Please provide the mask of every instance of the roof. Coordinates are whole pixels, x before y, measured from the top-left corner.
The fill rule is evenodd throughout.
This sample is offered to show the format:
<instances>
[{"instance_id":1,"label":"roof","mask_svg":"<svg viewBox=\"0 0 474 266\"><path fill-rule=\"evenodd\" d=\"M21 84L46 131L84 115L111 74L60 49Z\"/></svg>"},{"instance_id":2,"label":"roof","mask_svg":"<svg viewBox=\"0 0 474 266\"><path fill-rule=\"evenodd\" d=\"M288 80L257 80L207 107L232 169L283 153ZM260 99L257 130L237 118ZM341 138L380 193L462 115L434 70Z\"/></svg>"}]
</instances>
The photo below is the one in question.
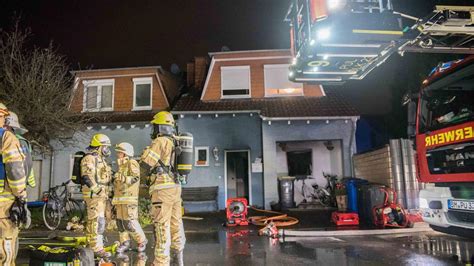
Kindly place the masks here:
<instances>
[{"instance_id":1,"label":"roof","mask_svg":"<svg viewBox=\"0 0 474 266\"><path fill-rule=\"evenodd\" d=\"M208 102L201 101L199 96L190 94L182 96L171 111L176 114L183 113L230 112L234 111L239 112L245 111L252 112L259 111L261 116L271 118L301 118L305 117L310 118L315 117L358 116L359 114L355 108L351 106L341 93L336 89L333 88L329 89L325 89L326 96L320 97L284 97L253 99L232 99Z\"/></svg>"},{"instance_id":2,"label":"roof","mask_svg":"<svg viewBox=\"0 0 474 266\"><path fill-rule=\"evenodd\" d=\"M70 71L70 73L74 74L81 73L103 72L108 71L119 71L132 70L151 69L162 69L162 67L160 66L141 66L139 67L130 67L114 68L96 69L77 70Z\"/></svg>"}]
</instances>

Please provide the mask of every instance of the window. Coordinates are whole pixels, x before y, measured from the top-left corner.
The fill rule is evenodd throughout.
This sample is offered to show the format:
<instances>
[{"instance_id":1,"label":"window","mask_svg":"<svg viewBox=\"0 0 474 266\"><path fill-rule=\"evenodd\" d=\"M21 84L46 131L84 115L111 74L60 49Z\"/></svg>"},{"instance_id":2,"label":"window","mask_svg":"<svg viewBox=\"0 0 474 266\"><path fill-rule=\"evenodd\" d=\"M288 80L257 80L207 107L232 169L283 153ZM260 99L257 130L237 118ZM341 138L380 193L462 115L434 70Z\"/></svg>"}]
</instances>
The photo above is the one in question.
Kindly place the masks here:
<instances>
[{"instance_id":1,"label":"window","mask_svg":"<svg viewBox=\"0 0 474 266\"><path fill-rule=\"evenodd\" d=\"M250 66L232 66L230 67L221 67L221 78L222 98L250 98Z\"/></svg>"},{"instance_id":2,"label":"window","mask_svg":"<svg viewBox=\"0 0 474 266\"><path fill-rule=\"evenodd\" d=\"M265 96L269 97L288 96L304 96L302 83L294 83L288 80L289 66L288 64L274 64L272 65L264 65L264 76L265 92Z\"/></svg>"},{"instance_id":3,"label":"window","mask_svg":"<svg viewBox=\"0 0 474 266\"><path fill-rule=\"evenodd\" d=\"M152 79L151 77L149 78L134 78L133 81L134 85L133 98L133 110L151 110L152 108Z\"/></svg>"},{"instance_id":4,"label":"window","mask_svg":"<svg viewBox=\"0 0 474 266\"><path fill-rule=\"evenodd\" d=\"M89 80L83 82L84 86L84 92L83 111L91 112L104 111L113 111L114 82L113 78L108 80Z\"/></svg>"},{"instance_id":5,"label":"window","mask_svg":"<svg viewBox=\"0 0 474 266\"><path fill-rule=\"evenodd\" d=\"M208 166L209 164L209 147L195 147L195 166Z\"/></svg>"}]
</instances>

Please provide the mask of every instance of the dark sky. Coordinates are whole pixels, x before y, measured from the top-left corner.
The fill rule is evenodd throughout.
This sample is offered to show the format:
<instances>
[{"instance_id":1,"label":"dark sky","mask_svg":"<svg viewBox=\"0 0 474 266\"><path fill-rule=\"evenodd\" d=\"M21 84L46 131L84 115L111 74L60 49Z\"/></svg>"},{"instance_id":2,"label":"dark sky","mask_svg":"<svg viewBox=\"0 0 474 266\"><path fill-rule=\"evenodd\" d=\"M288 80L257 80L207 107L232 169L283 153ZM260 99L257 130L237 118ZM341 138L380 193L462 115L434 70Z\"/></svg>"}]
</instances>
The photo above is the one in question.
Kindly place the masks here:
<instances>
[{"instance_id":1,"label":"dark sky","mask_svg":"<svg viewBox=\"0 0 474 266\"><path fill-rule=\"evenodd\" d=\"M67 56L73 68L77 68L79 62L82 68L92 65L96 68L147 65L161 65L168 69L170 64L175 62L182 65L196 55L204 55L210 51L218 51L224 44L233 50L279 48L287 48L289 44L287 24L283 21L288 5L287 0L173 0L119 1L59 0L55 1L47 0L1 1L7 3L0 9L1 27L5 28L11 22L11 18L15 11L22 14L24 25L31 27L35 44L45 47L51 39L59 47L59 51Z\"/></svg>"}]
</instances>

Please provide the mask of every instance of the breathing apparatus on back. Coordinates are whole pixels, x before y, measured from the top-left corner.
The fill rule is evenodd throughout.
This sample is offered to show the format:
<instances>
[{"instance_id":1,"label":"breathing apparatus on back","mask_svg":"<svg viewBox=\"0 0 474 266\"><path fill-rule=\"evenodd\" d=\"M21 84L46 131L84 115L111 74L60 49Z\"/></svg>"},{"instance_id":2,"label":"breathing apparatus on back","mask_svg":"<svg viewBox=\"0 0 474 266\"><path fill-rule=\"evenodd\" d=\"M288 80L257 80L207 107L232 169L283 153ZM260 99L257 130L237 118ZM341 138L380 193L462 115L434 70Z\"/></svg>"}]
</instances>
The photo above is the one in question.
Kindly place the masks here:
<instances>
[{"instance_id":1,"label":"breathing apparatus on back","mask_svg":"<svg viewBox=\"0 0 474 266\"><path fill-rule=\"evenodd\" d=\"M192 170L193 150L193 138L192 134L185 132L177 132L173 116L168 112L163 111L156 114L151 122L153 126L151 137L153 139L162 136L170 138L174 144L174 149L172 155L172 159L170 167L166 167L160 159L158 162L163 169L169 169L168 174L174 177L176 183L183 185L187 183L187 177Z\"/></svg>"}]
</instances>

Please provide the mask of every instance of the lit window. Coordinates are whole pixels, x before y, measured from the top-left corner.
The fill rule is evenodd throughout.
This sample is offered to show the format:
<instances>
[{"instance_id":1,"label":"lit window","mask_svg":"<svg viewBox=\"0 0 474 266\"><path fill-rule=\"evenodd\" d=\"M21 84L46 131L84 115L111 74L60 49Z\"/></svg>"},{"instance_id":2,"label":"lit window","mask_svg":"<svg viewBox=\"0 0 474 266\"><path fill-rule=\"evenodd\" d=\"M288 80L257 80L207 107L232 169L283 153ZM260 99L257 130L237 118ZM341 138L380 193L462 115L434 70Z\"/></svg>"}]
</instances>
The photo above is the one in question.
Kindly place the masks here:
<instances>
[{"instance_id":1,"label":"lit window","mask_svg":"<svg viewBox=\"0 0 474 266\"><path fill-rule=\"evenodd\" d=\"M289 70L289 64L275 64L273 65L264 65L264 78L265 92L265 96L269 97L282 96L303 96L303 83L295 83L288 80Z\"/></svg>"},{"instance_id":2,"label":"lit window","mask_svg":"<svg viewBox=\"0 0 474 266\"><path fill-rule=\"evenodd\" d=\"M113 109L114 83L114 79L108 79L106 80L89 80L83 82L84 87L83 110L87 112L108 111L112 111Z\"/></svg>"},{"instance_id":3,"label":"lit window","mask_svg":"<svg viewBox=\"0 0 474 266\"><path fill-rule=\"evenodd\" d=\"M221 78L222 98L250 98L250 66L231 66L229 67L221 67Z\"/></svg>"},{"instance_id":4,"label":"lit window","mask_svg":"<svg viewBox=\"0 0 474 266\"><path fill-rule=\"evenodd\" d=\"M208 166L209 164L209 147L195 147L195 166Z\"/></svg>"},{"instance_id":5,"label":"lit window","mask_svg":"<svg viewBox=\"0 0 474 266\"><path fill-rule=\"evenodd\" d=\"M152 108L152 79L151 77L149 78L134 78L133 81L134 85L133 98L133 110L151 110Z\"/></svg>"}]
</instances>

